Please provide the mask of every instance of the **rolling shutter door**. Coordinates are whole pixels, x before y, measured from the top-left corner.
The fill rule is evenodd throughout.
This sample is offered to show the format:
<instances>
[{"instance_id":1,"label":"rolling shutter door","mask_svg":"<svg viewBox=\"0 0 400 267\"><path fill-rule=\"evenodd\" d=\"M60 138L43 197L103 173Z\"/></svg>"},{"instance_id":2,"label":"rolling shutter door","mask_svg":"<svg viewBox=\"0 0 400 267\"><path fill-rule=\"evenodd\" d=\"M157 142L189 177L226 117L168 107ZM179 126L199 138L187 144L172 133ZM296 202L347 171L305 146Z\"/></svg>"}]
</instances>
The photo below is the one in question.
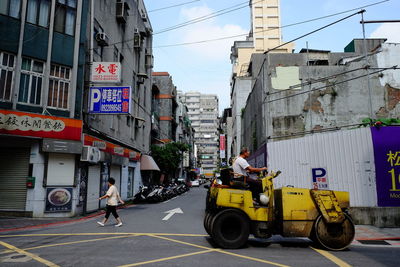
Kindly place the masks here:
<instances>
[{"instance_id":1,"label":"rolling shutter door","mask_svg":"<svg viewBox=\"0 0 400 267\"><path fill-rule=\"evenodd\" d=\"M30 148L1 148L0 153L0 210L25 210L27 190L26 185L26 180L29 170L29 164Z\"/></svg>"}]
</instances>

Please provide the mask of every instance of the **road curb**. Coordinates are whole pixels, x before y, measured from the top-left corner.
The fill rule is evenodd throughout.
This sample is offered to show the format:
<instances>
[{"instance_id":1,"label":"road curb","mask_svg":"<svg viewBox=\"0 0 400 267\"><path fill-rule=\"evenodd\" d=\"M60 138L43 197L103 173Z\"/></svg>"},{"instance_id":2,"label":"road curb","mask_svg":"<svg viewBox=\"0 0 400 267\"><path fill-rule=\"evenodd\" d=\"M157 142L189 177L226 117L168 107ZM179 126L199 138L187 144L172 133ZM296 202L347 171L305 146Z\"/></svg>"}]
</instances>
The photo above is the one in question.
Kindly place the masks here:
<instances>
[{"instance_id":1,"label":"road curb","mask_svg":"<svg viewBox=\"0 0 400 267\"><path fill-rule=\"evenodd\" d=\"M73 223L81 221L83 221L98 217L106 213L104 212L106 211L100 211L90 215L80 218L67 220L63 221L47 223L43 224L34 225L19 227L14 228L0 229L0 233L14 231L32 229L37 229L49 227L59 225ZM118 209L123 209L135 206L135 204L131 204L130 205L120 206L116 208Z\"/></svg>"}]
</instances>

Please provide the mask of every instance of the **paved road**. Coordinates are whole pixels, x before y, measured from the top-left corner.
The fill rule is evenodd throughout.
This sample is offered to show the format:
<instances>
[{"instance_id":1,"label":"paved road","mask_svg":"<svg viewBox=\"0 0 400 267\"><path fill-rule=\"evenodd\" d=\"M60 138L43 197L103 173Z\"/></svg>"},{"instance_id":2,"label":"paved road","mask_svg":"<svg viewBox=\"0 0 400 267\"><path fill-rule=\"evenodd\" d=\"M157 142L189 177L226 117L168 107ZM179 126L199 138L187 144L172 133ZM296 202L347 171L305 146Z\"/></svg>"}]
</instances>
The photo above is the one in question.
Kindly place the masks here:
<instances>
[{"instance_id":1,"label":"paved road","mask_svg":"<svg viewBox=\"0 0 400 267\"><path fill-rule=\"evenodd\" d=\"M97 226L96 222L100 217L74 223L43 228L12 232L0 235L0 266L192 266L334 266L398 266L399 247L389 246L353 244L348 250L339 252L330 252L312 248L310 240L299 238L284 238L277 236L267 240L250 239L246 248L235 250L224 250L216 247L203 229L204 201L206 190L202 187L194 188L187 193L165 203L136 205L119 211L124 223L120 228L114 227L114 220L104 227ZM184 214L174 214L167 220L161 220L169 214L164 212L180 207Z\"/></svg>"}]
</instances>

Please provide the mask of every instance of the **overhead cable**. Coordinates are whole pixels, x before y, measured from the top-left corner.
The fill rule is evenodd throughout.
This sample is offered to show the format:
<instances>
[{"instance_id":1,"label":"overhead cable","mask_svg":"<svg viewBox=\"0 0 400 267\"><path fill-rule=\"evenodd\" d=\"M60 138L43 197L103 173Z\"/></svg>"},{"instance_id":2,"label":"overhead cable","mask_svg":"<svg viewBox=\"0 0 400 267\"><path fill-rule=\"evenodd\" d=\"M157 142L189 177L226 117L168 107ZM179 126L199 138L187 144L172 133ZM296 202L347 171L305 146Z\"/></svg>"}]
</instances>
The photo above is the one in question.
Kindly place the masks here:
<instances>
[{"instance_id":1,"label":"overhead cable","mask_svg":"<svg viewBox=\"0 0 400 267\"><path fill-rule=\"evenodd\" d=\"M172 8L185 5L196 2L201 1L199 0L195 0L187 2L186 2L174 5L169 6L156 9L154 9L147 12L149 13L159 11Z\"/></svg>"},{"instance_id":2,"label":"overhead cable","mask_svg":"<svg viewBox=\"0 0 400 267\"><path fill-rule=\"evenodd\" d=\"M280 29L299 25L319 20L339 15L353 11L361 9L380 4L391 0L385 0L383 1L382 1L359 7L347 10L332 14L307 20L290 24L285 25L279 27L266 29L254 32L252 33L254 34L271 31L278 29ZM217 38L191 42L182 43L165 45L155 46L152 48L158 48L169 47L180 46L197 44L211 42L234 38L239 37L246 36L249 34L247 33L244 34L234 35Z\"/></svg>"},{"instance_id":3,"label":"overhead cable","mask_svg":"<svg viewBox=\"0 0 400 267\"><path fill-rule=\"evenodd\" d=\"M366 76L382 72L386 70L395 69L400 69L396 67L398 66L394 66L392 67L384 68L380 68L379 70L372 72L371 72L368 74L361 75L348 79L342 81L336 82L333 83L328 85L315 88L301 92L296 93L288 95L288 96L278 98L267 101L269 103L277 101L282 100L296 96L319 90L348 82L354 80L365 77Z\"/></svg>"}]
</instances>

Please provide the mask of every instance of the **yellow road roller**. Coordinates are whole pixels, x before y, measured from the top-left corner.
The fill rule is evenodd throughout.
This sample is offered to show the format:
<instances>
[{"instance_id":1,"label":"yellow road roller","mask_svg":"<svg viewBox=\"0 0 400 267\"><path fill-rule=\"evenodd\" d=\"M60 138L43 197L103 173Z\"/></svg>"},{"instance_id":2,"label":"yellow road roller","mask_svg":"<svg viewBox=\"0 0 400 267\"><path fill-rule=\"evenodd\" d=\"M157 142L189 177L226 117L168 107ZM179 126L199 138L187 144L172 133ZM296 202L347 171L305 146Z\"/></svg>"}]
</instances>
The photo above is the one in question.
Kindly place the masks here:
<instances>
[{"instance_id":1,"label":"yellow road roller","mask_svg":"<svg viewBox=\"0 0 400 267\"><path fill-rule=\"evenodd\" d=\"M245 181L235 181L232 169L221 170L221 177L213 181L207 193L206 206L206 211L204 219L204 228L219 247L230 249L242 248L247 242L250 234L258 238L268 238L274 235L280 235L284 237L307 237L323 248L330 250L344 250L350 245L355 235L355 228L351 218L347 213L349 206L349 193L341 191L305 189L301 188L285 187L274 189L273 180L280 172L263 173L260 178L262 182L262 192L259 197L259 202L255 203L253 195Z\"/></svg>"}]
</instances>

